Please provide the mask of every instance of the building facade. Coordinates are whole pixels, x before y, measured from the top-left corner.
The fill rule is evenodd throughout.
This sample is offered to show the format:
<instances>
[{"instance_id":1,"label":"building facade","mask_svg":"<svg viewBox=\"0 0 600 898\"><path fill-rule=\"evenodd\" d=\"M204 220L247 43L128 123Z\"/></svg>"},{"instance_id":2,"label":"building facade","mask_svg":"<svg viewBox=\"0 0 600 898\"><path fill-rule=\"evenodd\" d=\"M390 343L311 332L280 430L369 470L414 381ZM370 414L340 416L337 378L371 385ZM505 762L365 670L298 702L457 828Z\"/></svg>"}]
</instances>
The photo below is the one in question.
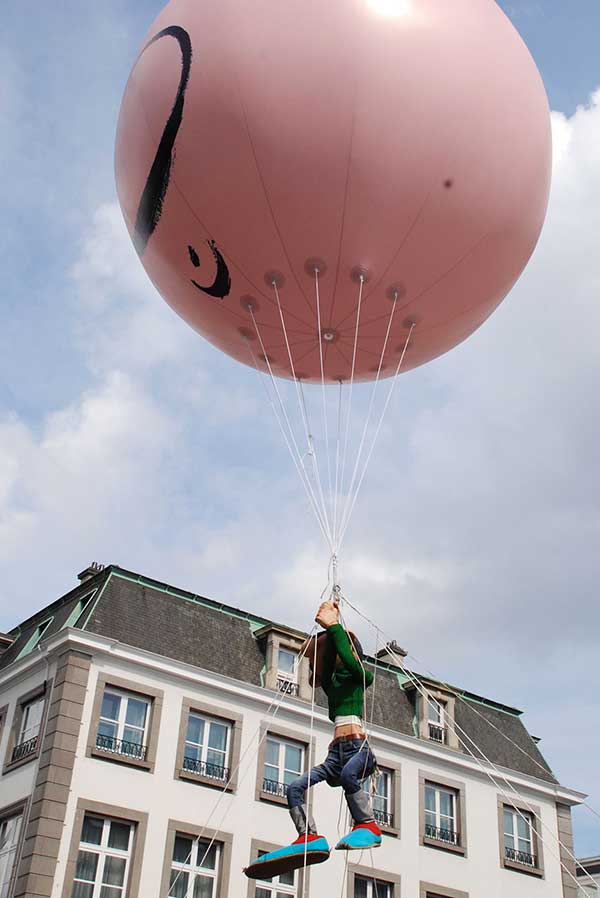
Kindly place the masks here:
<instances>
[{"instance_id":1,"label":"building facade","mask_svg":"<svg viewBox=\"0 0 600 898\"><path fill-rule=\"evenodd\" d=\"M579 882L579 898L598 898L600 895L600 856L579 859L576 871L577 878Z\"/></svg>"},{"instance_id":2,"label":"building facade","mask_svg":"<svg viewBox=\"0 0 600 898\"><path fill-rule=\"evenodd\" d=\"M562 864L575 874L575 866L557 841L572 849L571 809L583 796L559 784L523 724L519 710L423 678L424 696L390 653L365 661L377 670L367 709L380 775L371 784L376 814L383 831L383 845L369 856L334 852L326 863L301 874L263 883L248 881L241 871L258 853L286 843L295 835L286 810L286 785L304 769L324 757L331 734L324 695L318 689L314 716L306 663L295 664L305 634L117 567L92 567L82 574L80 585L0 639L0 898L300 898L338 895L359 898L576 898L576 888ZM324 784L314 789L314 809L319 829L334 844L347 828L342 792ZM456 731L468 734L488 761L478 761L466 752ZM532 810L542 818L541 833Z\"/></svg>"}]
</instances>

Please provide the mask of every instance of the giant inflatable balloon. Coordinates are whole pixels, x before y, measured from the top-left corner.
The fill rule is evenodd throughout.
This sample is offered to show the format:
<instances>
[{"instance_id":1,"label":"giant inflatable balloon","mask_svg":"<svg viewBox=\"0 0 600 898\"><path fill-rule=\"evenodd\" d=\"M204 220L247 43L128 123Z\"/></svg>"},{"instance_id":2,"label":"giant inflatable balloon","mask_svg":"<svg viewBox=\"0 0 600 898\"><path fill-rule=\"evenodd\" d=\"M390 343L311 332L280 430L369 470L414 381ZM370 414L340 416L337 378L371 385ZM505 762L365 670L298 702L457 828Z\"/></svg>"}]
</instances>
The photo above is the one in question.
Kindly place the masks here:
<instances>
[{"instance_id":1,"label":"giant inflatable balloon","mask_svg":"<svg viewBox=\"0 0 600 898\"><path fill-rule=\"evenodd\" d=\"M382 374L392 374L411 331L404 370L425 363L464 340L491 314L520 276L537 242L545 215L552 167L548 103L538 71L524 43L495 0L171 0L148 32L127 84L118 123L116 162L118 194L127 226L147 273L168 304L204 337L241 362L271 367L278 376L296 375L308 381L321 380L321 361L326 381L348 381L355 359L355 379L373 379L390 322ZM358 303L361 322L354 354Z\"/></svg>"}]
</instances>

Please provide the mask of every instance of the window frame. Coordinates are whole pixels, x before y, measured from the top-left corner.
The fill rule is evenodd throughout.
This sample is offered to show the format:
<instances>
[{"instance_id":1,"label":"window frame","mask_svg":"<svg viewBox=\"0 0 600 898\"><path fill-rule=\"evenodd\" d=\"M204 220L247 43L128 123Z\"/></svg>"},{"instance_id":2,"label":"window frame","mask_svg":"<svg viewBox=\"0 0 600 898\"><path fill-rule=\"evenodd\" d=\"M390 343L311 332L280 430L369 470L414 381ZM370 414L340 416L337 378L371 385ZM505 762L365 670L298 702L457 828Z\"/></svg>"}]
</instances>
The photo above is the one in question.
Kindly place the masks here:
<instances>
[{"instance_id":1,"label":"window frame","mask_svg":"<svg viewBox=\"0 0 600 898\"><path fill-rule=\"evenodd\" d=\"M60 898L71 898L84 819L87 814L134 824L128 868L128 879L122 898L138 898L148 819L148 814L137 810L102 803L80 797L77 803L72 825L71 836L62 890Z\"/></svg>"},{"instance_id":2,"label":"window frame","mask_svg":"<svg viewBox=\"0 0 600 898\"><path fill-rule=\"evenodd\" d=\"M9 898L13 895L25 839L25 833L27 826L27 822L29 803L29 797L0 808L0 821L12 818L18 816L22 816L22 821L16 847L15 856L13 867L9 881L7 895Z\"/></svg>"},{"instance_id":3,"label":"window frame","mask_svg":"<svg viewBox=\"0 0 600 898\"><path fill-rule=\"evenodd\" d=\"M255 792L255 799L287 807L287 797L269 793L263 789L263 774L266 756L266 744L268 736L288 742L299 744L304 750L303 768L301 773L308 771L309 757L315 764L315 755L316 739L313 735L312 744L312 752L308 751L311 743L309 738L304 734L282 727L276 724L263 721L260 726L259 747L257 755L257 776Z\"/></svg>"},{"instance_id":4,"label":"window frame","mask_svg":"<svg viewBox=\"0 0 600 898\"><path fill-rule=\"evenodd\" d=\"M37 760L41 754L49 708L49 698L52 692L53 679L38 684L26 693L20 696L16 700L4 758L3 775L33 761ZM44 704L42 712L36 746L32 752L19 759L13 760L13 754L18 745L18 736L21 730L24 708L42 696Z\"/></svg>"},{"instance_id":5,"label":"window frame","mask_svg":"<svg viewBox=\"0 0 600 898\"><path fill-rule=\"evenodd\" d=\"M360 877L364 879L374 879L385 882L392 886L391 898L400 898L401 894L401 875L369 866L348 863L347 882L347 888L348 898L354 898L355 894L355 883L356 877Z\"/></svg>"},{"instance_id":6,"label":"window frame","mask_svg":"<svg viewBox=\"0 0 600 898\"><path fill-rule=\"evenodd\" d=\"M392 818L391 825L383 824L378 821L380 828L384 834L399 838L401 834L401 806L402 770L401 765L386 758L380 755L378 751L374 749L377 757L378 767L383 771L390 775L390 793L388 799L388 804Z\"/></svg>"},{"instance_id":7,"label":"window frame","mask_svg":"<svg viewBox=\"0 0 600 898\"><path fill-rule=\"evenodd\" d=\"M237 792L243 721L243 715L235 711L211 705L201 700L185 696L182 701L179 731L176 753L174 776L175 780L182 780L223 790L226 782L227 784L225 791L233 793ZM220 780L192 771L183 769L188 722L190 712L225 723L230 726L230 736L227 757L229 772L228 782Z\"/></svg>"},{"instance_id":8,"label":"window frame","mask_svg":"<svg viewBox=\"0 0 600 898\"><path fill-rule=\"evenodd\" d=\"M276 676L277 690L296 697L299 695L300 687L300 673L299 650L290 647L279 642L276 651L277 660L276 669ZM282 670L279 665L280 652L284 652L295 657L295 661L291 675L286 671ZM288 684L292 689L282 688L282 684Z\"/></svg>"},{"instance_id":9,"label":"window frame","mask_svg":"<svg viewBox=\"0 0 600 898\"><path fill-rule=\"evenodd\" d=\"M91 607L93 601L98 591L97 586L90 591L86 592L79 597L63 625L61 629L72 628L76 628L79 621L88 611Z\"/></svg>"},{"instance_id":10,"label":"window frame","mask_svg":"<svg viewBox=\"0 0 600 898\"><path fill-rule=\"evenodd\" d=\"M422 881L420 883L419 898L469 898L469 893L464 891L454 889Z\"/></svg>"},{"instance_id":11,"label":"window frame","mask_svg":"<svg viewBox=\"0 0 600 898\"><path fill-rule=\"evenodd\" d=\"M541 808L532 804L528 806L518 800L513 800L499 794L497 798L498 804L498 827L500 864L501 868L535 877L539 879L545 879L543 848L543 843L534 830L540 831ZM530 818L533 817L531 833L533 853L537 863L532 866L511 860L506 857L504 837L504 808L519 812Z\"/></svg>"},{"instance_id":12,"label":"window frame","mask_svg":"<svg viewBox=\"0 0 600 898\"><path fill-rule=\"evenodd\" d=\"M449 852L463 857L467 857L467 826L466 803L466 786L464 782L454 781L443 776L439 776L437 772L419 770L419 845ZM426 785L437 787L456 793L456 818L458 825L458 831L459 843L457 844L442 841L426 835L425 794Z\"/></svg>"},{"instance_id":13,"label":"window frame","mask_svg":"<svg viewBox=\"0 0 600 898\"><path fill-rule=\"evenodd\" d=\"M418 719L418 729L419 737L440 748L444 748L456 751L463 751L455 726L456 700L456 695L442 689L437 685L424 680L422 685L426 695L416 693L415 700ZM434 721L430 721L429 712L429 705L432 700L438 703L441 707L443 719L443 742L431 738L430 723L438 726Z\"/></svg>"},{"instance_id":14,"label":"window frame","mask_svg":"<svg viewBox=\"0 0 600 898\"><path fill-rule=\"evenodd\" d=\"M200 836L210 842L213 838L221 845L219 870L217 881L216 898L228 898L231 872L233 834L209 829L198 824L169 819L167 827L167 832L161 882L160 895L166 897L169 893L170 876L175 840L177 833L194 839Z\"/></svg>"},{"instance_id":15,"label":"window frame","mask_svg":"<svg viewBox=\"0 0 600 898\"><path fill-rule=\"evenodd\" d=\"M257 858L260 852L268 852L276 850L284 846L256 839L252 839L250 850L250 863L254 862ZM306 897L310 895L310 867L306 867L306 885L304 889L304 871L301 867L296 871L298 875L297 881L295 885L295 893L294 898ZM255 898L257 885L260 886L260 880L248 880L247 898Z\"/></svg>"},{"instance_id":16,"label":"window frame","mask_svg":"<svg viewBox=\"0 0 600 898\"><path fill-rule=\"evenodd\" d=\"M282 692L278 687L278 675L279 647L299 654L307 636L287 631L275 624L269 623L255 632L254 636L264 648L265 656L265 665L261 674L261 682L264 687L277 692ZM306 701L311 701L312 689L309 682L309 663L307 658L303 657L297 667L297 692L288 696L290 700L299 699Z\"/></svg>"},{"instance_id":17,"label":"window frame","mask_svg":"<svg viewBox=\"0 0 600 898\"><path fill-rule=\"evenodd\" d=\"M93 707L89 729L86 756L114 763L124 764L144 770L150 773L154 773L160 727L160 723L164 698L164 692L152 686L140 682L127 680L107 674L100 674L97 679ZM139 697L150 701L149 720L147 724L147 738L145 759L137 758L110 752L98 748L96 743L104 694L106 689L112 688L118 692L122 692L135 697Z\"/></svg>"}]
</instances>

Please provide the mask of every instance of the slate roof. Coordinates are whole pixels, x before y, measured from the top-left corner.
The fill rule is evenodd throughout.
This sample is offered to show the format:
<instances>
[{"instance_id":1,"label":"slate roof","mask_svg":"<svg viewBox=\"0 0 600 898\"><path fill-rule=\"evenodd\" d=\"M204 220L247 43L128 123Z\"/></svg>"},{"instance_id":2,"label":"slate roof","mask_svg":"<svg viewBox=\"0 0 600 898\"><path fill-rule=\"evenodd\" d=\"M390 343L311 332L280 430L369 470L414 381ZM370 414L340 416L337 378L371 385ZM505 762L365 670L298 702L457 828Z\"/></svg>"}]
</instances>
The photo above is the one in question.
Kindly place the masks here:
<instances>
[{"instance_id":1,"label":"slate roof","mask_svg":"<svg viewBox=\"0 0 600 898\"><path fill-rule=\"evenodd\" d=\"M44 639L61 630L82 598L93 592L93 597L80 619L70 625L138 648L257 686L261 685L265 664L266 640L255 638L255 632L271 621L121 568L112 564L9 632L14 642L0 657L0 670L14 661L41 623L53 617L44 634ZM523 724L520 711L459 689L466 701L456 701L456 722L494 764L552 782L556 780L533 739ZM415 736L415 707L414 690L406 689L397 669L380 661L378 665L376 687L368 692L367 715L375 724L405 735ZM316 698L318 704L326 708L326 696L319 689ZM514 747L501 733L510 738L519 748ZM491 722L500 732L493 729L482 717ZM292 630L301 638L307 634Z\"/></svg>"}]
</instances>

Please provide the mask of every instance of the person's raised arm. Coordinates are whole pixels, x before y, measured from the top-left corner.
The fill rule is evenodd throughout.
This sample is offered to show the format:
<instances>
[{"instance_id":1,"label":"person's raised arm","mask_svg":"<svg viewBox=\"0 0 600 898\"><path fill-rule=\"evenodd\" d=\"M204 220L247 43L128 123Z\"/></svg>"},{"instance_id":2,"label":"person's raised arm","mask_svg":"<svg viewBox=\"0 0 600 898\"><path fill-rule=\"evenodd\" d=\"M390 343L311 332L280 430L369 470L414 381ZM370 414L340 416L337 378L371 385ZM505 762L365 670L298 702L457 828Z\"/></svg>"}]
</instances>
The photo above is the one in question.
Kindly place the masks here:
<instances>
[{"instance_id":1,"label":"person's raised arm","mask_svg":"<svg viewBox=\"0 0 600 898\"><path fill-rule=\"evenodd\" d=\"M373 675L370 670L366 669L353 650L347 632L339 622L339 613L337 607L332 603L323 603L320 607L315 620L328 631L328 649L333 642L334 660L335 664L335 655L339 656L343 666L352 676L353 680L368 687L373 683Z\"/></svg>"}]
</instances>

